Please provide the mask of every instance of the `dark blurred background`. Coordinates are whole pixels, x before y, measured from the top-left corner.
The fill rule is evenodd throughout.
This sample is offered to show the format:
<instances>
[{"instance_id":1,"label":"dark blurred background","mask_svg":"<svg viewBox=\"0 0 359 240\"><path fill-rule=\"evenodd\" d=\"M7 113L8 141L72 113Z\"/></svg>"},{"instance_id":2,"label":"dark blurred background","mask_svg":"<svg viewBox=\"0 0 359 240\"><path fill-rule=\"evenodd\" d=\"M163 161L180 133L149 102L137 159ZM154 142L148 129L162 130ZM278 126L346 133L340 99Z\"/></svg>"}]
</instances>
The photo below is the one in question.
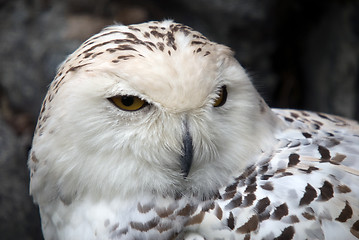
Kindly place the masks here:
<instances>
[{"instance_id":1,"label":"dark blurred background","mask_svg":"<svg viewBox=\"0 0 359 240\"><path fill-rule=\"evenodd\" d=\"M336 114L359 120L359 1L341 0L204 0L89 0L0 0L0 233L1 239L41 239L41 231L38 211L28 195L28 173L26 165L27 157L36 120L42 100L59 64L87 38L105 26L115 23L131 24L152 20L172 19L188 25L201 32L212 40L230 46L236 53L236 58L249 72L255 85L271 107L306 109Z\"/></svg>"}]
</instances>

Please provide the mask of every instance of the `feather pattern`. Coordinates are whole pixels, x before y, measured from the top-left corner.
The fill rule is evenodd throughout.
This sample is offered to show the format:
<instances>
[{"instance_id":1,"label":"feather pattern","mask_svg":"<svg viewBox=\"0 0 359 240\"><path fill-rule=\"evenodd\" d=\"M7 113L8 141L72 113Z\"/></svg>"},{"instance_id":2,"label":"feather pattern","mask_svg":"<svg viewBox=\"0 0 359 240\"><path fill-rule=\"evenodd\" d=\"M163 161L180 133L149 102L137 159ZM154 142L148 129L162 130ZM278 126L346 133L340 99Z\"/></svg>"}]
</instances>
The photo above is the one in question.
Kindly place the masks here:
<instances>
[{"instance_id":1,"label":"feather pattern","mask_svg":"<svg viewBox=\"0 0 359 240\"><path fill-rule=\"evenodd\" d=\"M188 228L189 232L198 232L206 239L359 239L359 160L359 128L356 122L335 116L326 114L302 111L273 109L277 116L288 125L288 129L276 135L277 142L272 151L264 152L258 159L257 163L248 167L242 174L235 176L230 185L220 189L220 196L214 201L213 208L209 210L198 209L191 218L194 219L199 215L203 216L201 222L192 224Z\"/></svg>"}]
</instances>

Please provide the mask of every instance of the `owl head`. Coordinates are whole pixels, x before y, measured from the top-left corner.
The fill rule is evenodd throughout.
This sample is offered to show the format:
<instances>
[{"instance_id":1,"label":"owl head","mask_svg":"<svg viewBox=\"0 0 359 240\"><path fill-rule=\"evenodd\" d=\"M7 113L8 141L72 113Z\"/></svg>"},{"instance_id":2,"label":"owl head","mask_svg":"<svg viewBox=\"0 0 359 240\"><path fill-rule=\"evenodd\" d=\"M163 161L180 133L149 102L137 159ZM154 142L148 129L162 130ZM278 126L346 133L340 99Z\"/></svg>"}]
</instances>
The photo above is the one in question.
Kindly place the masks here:
<instances>
[{"instance_id":1,"label":"owl head","mask_svg":"<svg viewBox=\"0 0 359 240\"><path fill-rule=\"evenodd\" d=\"M32 172L31 191L37 202L58 198L70 200L87 194L104 197L121 196L128 197L148 193L164 196L187 195L209 197L221 186L228 182L233 172L238 172L251 162L254 158L273 143L274 116L252 85L245 71L234 58L231 50L227 47L210 41L201 34L186 26L169 21L162 21L128 26L118 25L108 27L85 42L62 63L54 80L51 84L42 107L33 142L29 163Z\"/></svg>"}]
</instances>

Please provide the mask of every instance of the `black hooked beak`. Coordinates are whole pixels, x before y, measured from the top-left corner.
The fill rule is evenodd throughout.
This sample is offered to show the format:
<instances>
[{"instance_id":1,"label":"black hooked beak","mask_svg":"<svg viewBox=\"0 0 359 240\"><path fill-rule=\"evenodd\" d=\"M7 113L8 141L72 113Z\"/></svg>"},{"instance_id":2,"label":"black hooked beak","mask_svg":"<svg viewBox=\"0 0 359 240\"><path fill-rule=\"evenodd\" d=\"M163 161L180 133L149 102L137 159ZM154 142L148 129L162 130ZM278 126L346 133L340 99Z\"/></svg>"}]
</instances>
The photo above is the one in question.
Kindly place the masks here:
<instances>
[{"instance_id":1,"label":"black hooked beak","mask_svg":"<svg viewBox=\"0 0 359 240\"><path fill-rule=\"evenodd\" d=\"M180 159L181 163L181 169L184 177L185 179L188 175L189 174L193 158L193 146L192 137L189 131L188 126L186 121L185 123L185 133L183 137L183 149L182 154Z\"/></svg>"}]
</instances>

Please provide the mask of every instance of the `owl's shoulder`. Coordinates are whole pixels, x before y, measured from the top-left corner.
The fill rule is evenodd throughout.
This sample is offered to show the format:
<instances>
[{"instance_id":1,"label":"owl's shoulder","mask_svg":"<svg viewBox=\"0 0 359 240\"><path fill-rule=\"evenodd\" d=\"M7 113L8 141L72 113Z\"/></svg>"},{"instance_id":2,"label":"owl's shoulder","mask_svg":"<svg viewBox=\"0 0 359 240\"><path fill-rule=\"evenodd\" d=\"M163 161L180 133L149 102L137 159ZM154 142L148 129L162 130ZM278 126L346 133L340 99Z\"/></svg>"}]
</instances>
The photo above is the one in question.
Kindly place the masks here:
<instances>
[{"instance_id":1,"label":"owl's shoulder","mask_svg":"<svg viewBox=\"0 0 359 240\"><path fill-rule=\"evenodd\" d=\"M201 215L201 221L194 222L189 228L211 238L218 237L248 239L253 237L260 239L294 239L313 238L326 239L339 234L346 239L359 238L359 188L356 184L359 180L359 137L358 124L354 121L331 115L303 111L274 109L275 114L286 123L287 128L276 134L276 142L271 151L263 152L255 164L249 166L242 172L235 176L231 182L219 191L219 195L210 208L204 207L191 218L198 219Z\"/></svg>"}]
</instances>

